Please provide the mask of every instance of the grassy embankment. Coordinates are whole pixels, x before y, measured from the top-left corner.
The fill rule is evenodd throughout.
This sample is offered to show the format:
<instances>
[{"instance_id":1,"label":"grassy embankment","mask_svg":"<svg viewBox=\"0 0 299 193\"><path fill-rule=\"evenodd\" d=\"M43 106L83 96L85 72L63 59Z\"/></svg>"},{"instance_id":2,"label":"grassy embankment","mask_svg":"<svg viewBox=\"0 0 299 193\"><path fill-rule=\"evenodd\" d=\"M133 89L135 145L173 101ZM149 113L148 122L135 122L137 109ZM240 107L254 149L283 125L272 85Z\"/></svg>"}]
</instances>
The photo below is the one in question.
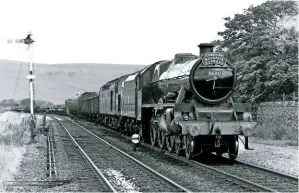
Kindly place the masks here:
<instances>
[{"instance_id":1,"label":"grassy embankment","mask_svg":"<svg viewBox=\"0 0 299 193\"><path fill-rule=\"evenodd\" d=\"M0 192L5 191L3 185L3 181L8 181L14 179L14 175L16 174L21 163L22 158L26 150L24 145L28 143L30 139L29 120L29 116L25 114L21 114L10 112L5 112L0 114L0 173Z\"/></svg>"}]
</instances>

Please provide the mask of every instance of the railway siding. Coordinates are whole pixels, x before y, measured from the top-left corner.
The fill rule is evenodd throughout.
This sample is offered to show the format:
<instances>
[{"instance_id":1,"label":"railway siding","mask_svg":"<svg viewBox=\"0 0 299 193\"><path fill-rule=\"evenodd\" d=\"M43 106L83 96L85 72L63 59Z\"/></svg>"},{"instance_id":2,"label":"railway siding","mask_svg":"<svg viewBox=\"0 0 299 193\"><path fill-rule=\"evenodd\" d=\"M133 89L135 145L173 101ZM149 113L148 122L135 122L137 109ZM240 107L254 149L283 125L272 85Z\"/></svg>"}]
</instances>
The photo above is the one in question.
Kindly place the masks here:
<instances>
[{"instance_id":1,"label":"railway siding","mask_svg":"<svg viewBox=\"0 0 299 193\"><path fill-rule=\"evenodd\" d=\"M60 137L57 132L55 125L52 129L52 135L48 137L48 133L40 134L36 137L36 141L31 142L25 145L26 151L24 156L21 162L19 169L15 175L14 180L4 181L4 184L6 191L45 191L61 191L68 190L70 191L75 189L66 188L71 185L70 184L72 180L71 168L67 162L68 158L63 147ZM49 157L53 161L55 160L54 166L52 162L52 168L56 168L56 173L53 169L50 177ZM39 123L42 119L42 116L37 115L37 120ZM47 126L51 125L50 123L51 119L47 119ZM48 147L49 143L49 138L52 145ZM50 156L49 151L51 148L52 156Z\"/></svg>"}]
</instances>

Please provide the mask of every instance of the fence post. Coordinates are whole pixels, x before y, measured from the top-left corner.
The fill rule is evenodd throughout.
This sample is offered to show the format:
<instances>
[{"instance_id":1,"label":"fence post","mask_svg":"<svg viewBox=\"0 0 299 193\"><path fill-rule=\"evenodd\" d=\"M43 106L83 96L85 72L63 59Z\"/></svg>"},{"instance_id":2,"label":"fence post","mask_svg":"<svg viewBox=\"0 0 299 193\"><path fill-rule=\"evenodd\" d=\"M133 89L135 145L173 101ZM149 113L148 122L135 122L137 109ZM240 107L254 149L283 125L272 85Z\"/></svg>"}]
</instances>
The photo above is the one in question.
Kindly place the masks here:
<instances>
[{"instance_id":1,"label":"fence post","mask_svg":"<svg viewBox=\"0 0 299 193\"><path fill-rule=\"evenodd\" d=\"M295 101L296 96L295 95L295 91L293 91L293 101Z\"/></svg>"},{"instance_id":2,"label":"fence post","mask_svg":"<svg viewBox=\"0 0 299 193\"><path fill-rule=\"evenodd\" d=\"M285 100L285 93L283 93L283 103Z\"/></svg>"}]
</instances>

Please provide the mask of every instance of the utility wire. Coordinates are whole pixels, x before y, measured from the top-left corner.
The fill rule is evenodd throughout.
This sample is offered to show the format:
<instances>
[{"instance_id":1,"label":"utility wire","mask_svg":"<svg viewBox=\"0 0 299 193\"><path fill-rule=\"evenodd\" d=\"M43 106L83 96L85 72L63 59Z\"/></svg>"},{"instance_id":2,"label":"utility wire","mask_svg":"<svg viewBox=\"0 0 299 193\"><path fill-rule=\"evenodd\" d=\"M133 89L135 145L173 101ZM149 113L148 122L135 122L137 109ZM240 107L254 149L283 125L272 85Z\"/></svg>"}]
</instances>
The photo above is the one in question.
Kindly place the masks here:
<instances>
[{"instance_id":1,"label":"utility wire","mask_svg":"<svg viewBox=\"0 0 299 193\"><path fill-rule=\"evenodd\" d=\"M13 98L12 97L12 102L14 105L14 100L18 84L21 71L22 70L23 62L21 62L21 63L18 74L16 82L14 89ZM6 130L8 122L8 121L10 118L11 114L9 114L9 115L6 122L5 126L5 130Z\"/></svg>"}]
</instances>

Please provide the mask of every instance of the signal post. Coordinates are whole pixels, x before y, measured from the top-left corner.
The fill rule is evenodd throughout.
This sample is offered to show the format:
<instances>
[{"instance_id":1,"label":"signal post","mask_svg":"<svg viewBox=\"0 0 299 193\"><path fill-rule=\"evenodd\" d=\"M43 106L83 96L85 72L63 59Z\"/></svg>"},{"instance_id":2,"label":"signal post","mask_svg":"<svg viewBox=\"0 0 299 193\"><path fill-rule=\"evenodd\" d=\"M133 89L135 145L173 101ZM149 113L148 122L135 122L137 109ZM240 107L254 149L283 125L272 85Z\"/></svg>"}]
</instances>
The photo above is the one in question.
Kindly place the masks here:
<instances>
[{"instance_id":1,"label":"signal post","mask_svg":"<svg viewBox=\"0 0 299 193\"><path fill-rule=\"evenodd\" d=\"M29 46L26 48L28 49L29 61L29 74L27 77L29 80L30 98L30 115L31 113L30 119L31 117L30 124L31 136L31 140L34 140L35 136L36 122L35 123L34 108L34 96L33 81L36 76L33 73L33 60L32 45L35 41L31 38L32 34L29 32L25 39L15 39L14 43L23 43ZM13 43L13 40L8 40L7 43Z\"/></svg>"},{"instance_id":2,"label":"signal post","mask_svg":"<svg viewBox=\"0 0 299 193\"><path fill-rule=\"evenodd\" d=\"M26 44L28 45L29 61L29 75L26 77L29 79L30 95L30 109L31 117L30 124L31 136L31 140L34 140L35 134L36 125L35 121L34 110L34 101L33 84L33 80L35 77L35 75L33 73L33 66L32 45L34 41L34 40L31 39L31 35L30 32L24 40L23 39L24 44Z\"/></svg>"}]
</instances>

